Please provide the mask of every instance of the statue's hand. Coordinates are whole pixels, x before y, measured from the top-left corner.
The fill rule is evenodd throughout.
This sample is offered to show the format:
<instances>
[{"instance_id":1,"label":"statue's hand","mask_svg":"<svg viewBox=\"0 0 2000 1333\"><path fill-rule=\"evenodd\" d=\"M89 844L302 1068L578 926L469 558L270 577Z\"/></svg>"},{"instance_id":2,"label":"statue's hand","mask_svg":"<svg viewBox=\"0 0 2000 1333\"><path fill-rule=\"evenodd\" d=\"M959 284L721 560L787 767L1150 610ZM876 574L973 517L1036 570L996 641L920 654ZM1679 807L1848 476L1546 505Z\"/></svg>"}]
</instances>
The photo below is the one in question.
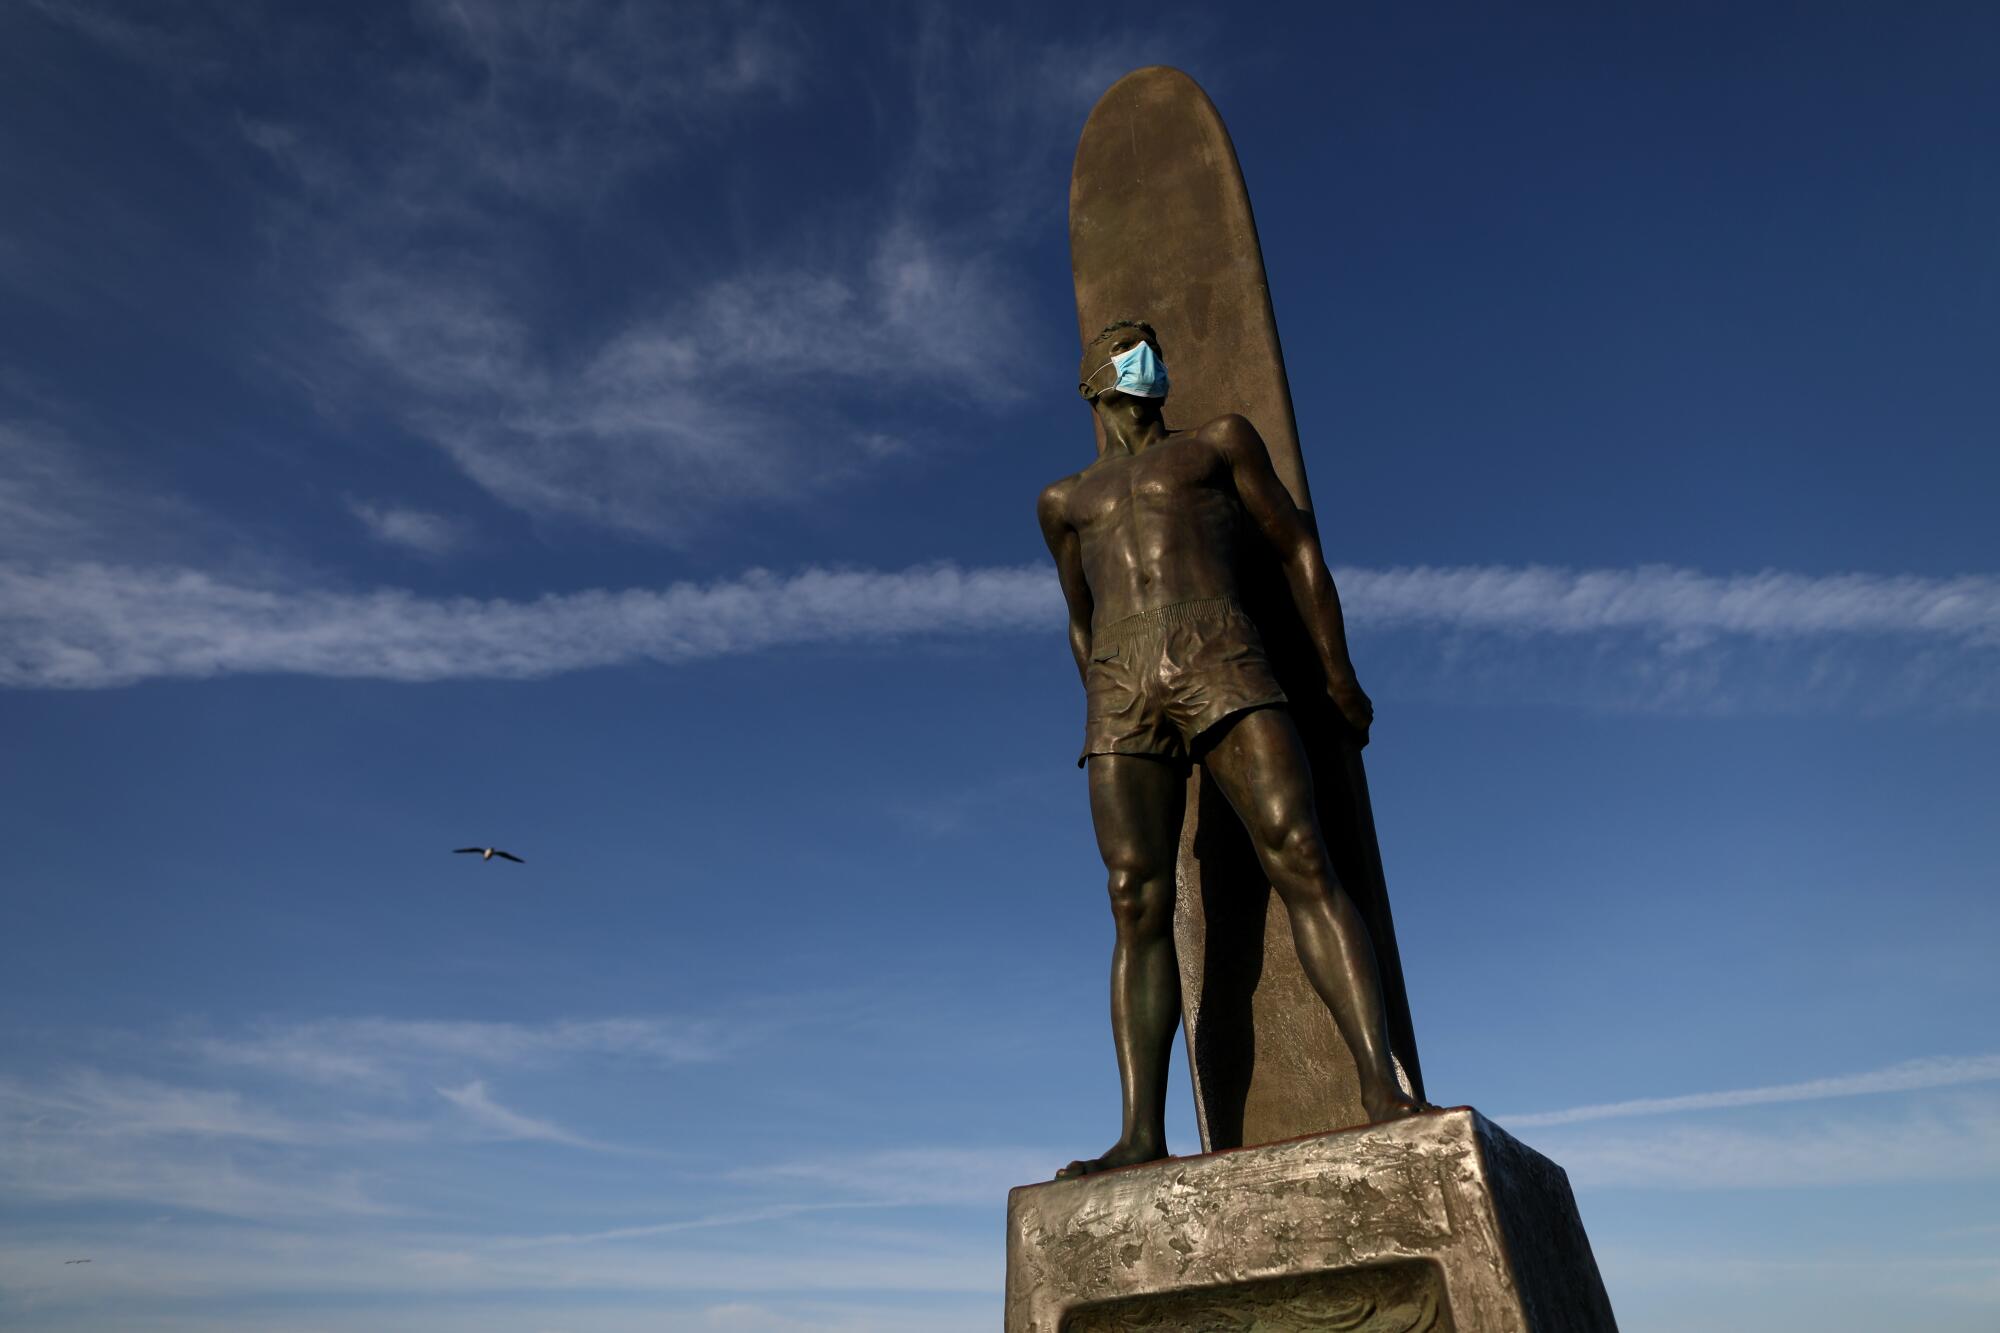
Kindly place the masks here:
<instances>
[{"instance_id":1,"label":"statue's hand","mask_svg":"<svg viewBox=\"0 0 2000 1333\"><path fill-rule=\"evenodd\" d=\"M1328 694L1356 737L1357 748L1366 747L1374 714L1372 702L1352 675L1329 681Z\"/></svg>"}]
</instances>

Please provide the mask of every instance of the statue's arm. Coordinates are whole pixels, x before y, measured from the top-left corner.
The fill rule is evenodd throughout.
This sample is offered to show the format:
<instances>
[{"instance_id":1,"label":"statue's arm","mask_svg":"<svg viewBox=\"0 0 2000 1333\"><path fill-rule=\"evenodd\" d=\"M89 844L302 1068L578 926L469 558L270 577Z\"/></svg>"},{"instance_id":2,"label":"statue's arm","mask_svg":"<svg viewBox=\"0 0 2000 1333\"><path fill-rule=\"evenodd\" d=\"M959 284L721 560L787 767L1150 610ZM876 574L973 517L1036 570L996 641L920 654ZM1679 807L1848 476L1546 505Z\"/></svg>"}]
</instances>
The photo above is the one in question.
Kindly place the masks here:
<instances>
[{"instance_id":1,"label":"statue's arm","mask_svg":"<svg viewBox=\"0 0 2000 1333\"><path fill-rule=\"evenodd\" d=\"M1069 616L1069 641L1080 677L1087 675L1094 603L1084 576L1078 534L1066 515L1068 483L1059 481L1043 491L1038 504L1038 516L1045 540L1055 561Z\"/></svg>"},{"instance_id":2,"label":"statue's arm","mask_svg":"<svg viewBox=\"0 0 2000 1333\"><path fill-rule=\"evenodd\" d=\"M1326 676L1329 694L1364 746L1373 716L1372 703L1360 688L1350 656L1340 599L1313 525L1298 508L1271 466L1268 450L1252 424L1238 415L1219 421L1218 444L1230 465L1236 492L1257 531L1277 552L1297 607L1309 631Z\"/></svg>"}]
</instances>

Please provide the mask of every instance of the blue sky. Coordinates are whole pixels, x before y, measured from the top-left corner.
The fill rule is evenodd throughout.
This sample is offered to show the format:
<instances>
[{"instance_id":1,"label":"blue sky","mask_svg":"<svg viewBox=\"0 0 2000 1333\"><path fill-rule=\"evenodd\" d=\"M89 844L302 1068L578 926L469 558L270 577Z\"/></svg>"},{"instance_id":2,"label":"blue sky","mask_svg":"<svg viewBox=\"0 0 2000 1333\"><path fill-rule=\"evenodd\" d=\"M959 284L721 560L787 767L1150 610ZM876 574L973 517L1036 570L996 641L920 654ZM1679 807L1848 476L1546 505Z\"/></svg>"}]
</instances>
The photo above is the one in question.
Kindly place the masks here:
<instances>
[{"instance_id":1,"label":"blue sky","mask_svg":"<svg viewBox=\"0 0 2000 1333\"><path fill-rule=\"evenodd\" d=\"M1154 7L396 2L255 7L32 1L0 20L0 1270L0 1324L31 1330L728 1330L734 1333L958 1333L998 1320L1004 1192L1112 1139L1116 1092L1103 1007L1110 928L1074 755L1082 707L1031 505L1040 485L1088 461L1064 231L1069 154L1094 96L1138 64L1176 63L1205 83L1232 128L1256 205L1320 520L1379 717L1370 774L1424 1066L1435 1098L1476 1105L1566 1166L1626 1333L1760 1326L1985 1333L2000 1319L2000 979L1993 968L2000 710L1998 19L1971 6ZM1196 1146L1184 1078L1171 1098L1176 1147ZM520 867L449 855L475 841L519 851Z\"/></svg>"}]
</instances>

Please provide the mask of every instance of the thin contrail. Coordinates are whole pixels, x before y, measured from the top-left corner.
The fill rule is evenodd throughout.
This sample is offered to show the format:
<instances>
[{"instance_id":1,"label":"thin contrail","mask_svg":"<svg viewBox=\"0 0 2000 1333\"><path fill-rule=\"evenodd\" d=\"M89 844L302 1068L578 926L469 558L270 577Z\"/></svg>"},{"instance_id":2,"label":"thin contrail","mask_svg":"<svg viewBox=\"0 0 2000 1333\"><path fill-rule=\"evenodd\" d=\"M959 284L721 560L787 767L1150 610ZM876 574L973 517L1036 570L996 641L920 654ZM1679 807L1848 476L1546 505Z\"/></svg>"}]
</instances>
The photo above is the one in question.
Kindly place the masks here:
<instances>
[{"instance_id":1,"label":"thin contrail","mask_svg":"<svg viewBox=\"0 0 2000 1333\"><path fill-rule=\"evenodd\" d=\"M0 688L98 688L154 679L270 673L391 680L529 679L630 662L682 663L800 646L1023 632L1060 642L1063 610L1054 574L1045 564L964 568L945 563L890 570L805 568L786 575L756 569L713 582L558 593L520 600L425 596L397 587L360 591L255 584L193 569L82 564L39 566L0 561ZM1529 636L1627 635L1690 642L1723 637L1773 643L1875 638L1979 663L2000 647L2000 576L1807 575L1774 571L1721 577L1670 567L1582 570L1532 566L1417 567L1336 570L1352 621L1361 630L1405 627Z\"/></svg>"},{"instance_id":2,"label":"thin contrail","mask_svg":"<svg viewBox=\"0 0 2000 1333\"><path fill-rule=\"evenodd\" d=\"M1965 1057L1936 1057L1908 1061L1870 1072L1778 1085L1588 1105L1558 1110L1498 1117L1504 1126L1549 1126L1595 1120L1768 1104L1812 1101L1978 1083L2000 1079L2000 1053Z\"/></svg>"}]
</instances>

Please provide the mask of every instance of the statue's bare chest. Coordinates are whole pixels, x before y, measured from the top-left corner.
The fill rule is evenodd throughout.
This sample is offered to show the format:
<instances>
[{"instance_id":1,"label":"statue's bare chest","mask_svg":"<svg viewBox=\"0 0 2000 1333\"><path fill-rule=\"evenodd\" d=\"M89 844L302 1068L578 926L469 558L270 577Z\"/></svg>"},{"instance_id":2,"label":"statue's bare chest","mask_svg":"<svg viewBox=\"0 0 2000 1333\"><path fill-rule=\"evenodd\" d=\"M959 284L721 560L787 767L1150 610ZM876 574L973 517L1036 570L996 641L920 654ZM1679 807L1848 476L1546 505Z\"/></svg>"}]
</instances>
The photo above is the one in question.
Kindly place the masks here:
<instances>
[{"instance_id":1,"label":"statue's bare chest","mask_svg":"<svg viewBox=\"0 0 2000 1333\"><path fill-rule=\"evenodd\" d=\"M1083 474L1071 496L1070 519L1081 535L1089 537L1093 529L1118 528L1160 520L1172 522L1218 517L1224 512L1233 513L1237 505L1223 462L1212 450L1192 442L1170 442L1131 456L1105 459Z\"/></svg>"}]
</instances>

